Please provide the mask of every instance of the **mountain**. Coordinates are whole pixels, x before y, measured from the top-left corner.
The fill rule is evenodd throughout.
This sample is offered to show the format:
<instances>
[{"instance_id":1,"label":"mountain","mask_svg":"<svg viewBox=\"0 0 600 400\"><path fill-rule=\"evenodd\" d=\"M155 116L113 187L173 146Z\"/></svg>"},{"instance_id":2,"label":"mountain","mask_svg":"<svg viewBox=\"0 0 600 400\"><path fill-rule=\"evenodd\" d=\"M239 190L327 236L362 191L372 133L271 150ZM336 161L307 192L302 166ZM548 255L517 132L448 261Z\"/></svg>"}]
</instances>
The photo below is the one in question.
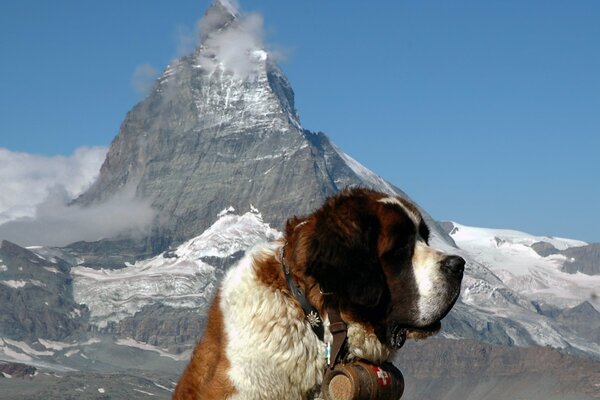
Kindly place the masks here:
<instances>
[{"instance_id":1,"label":"mountain","mask_svg":"<svg viewBox=\"0 0 600 400\"><path fill-rule=\"evenodd\" d=\"M200 24L203 29L200 44L192 54L177 60L167 67L150 94L129 112L112 144L95 184L75 202L82 204L90 204L103 201L126 187L134 187L137 197L152 199L152 206L157 212L155 228L150 241L154 253L164 250L172 243L178 244L200 234L214 222L216 213L231 206L240 211L248 211L252 205L260 210L265 220L280 230L286 219L295 214L305 214L319 206L326 197L349 185L364 185L391 193L403 193L343 153L322 133L313 133L302 128L294 103L294 93L289 82L253 33L248 20L232 8L228 2L217 1L209 8ZM239 52L232 57L231 48Z\"/></svg>"}]
</instances>

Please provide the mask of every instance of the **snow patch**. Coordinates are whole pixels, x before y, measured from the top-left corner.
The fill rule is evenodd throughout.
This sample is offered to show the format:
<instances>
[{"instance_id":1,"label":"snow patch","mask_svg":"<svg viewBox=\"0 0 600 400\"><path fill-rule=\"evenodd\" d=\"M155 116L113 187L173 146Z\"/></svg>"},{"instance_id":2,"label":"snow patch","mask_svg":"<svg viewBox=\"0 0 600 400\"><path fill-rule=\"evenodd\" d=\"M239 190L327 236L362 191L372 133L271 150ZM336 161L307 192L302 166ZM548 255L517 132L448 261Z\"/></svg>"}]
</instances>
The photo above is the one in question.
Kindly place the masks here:
<instances>
[{"instance_id":1,"label":"snow patch","mask_svg":"<svg viewBox=\"0 0 600 400\"><path fill-rule=\"evenodd\" d=\"M164 390L172 393L173 391L174 393L174 389L168 388L164 386L157 383L158 382L153 382L154 385Z\"/></svg>"},{"instance_id":2,"label":"snow patch","mask_svg":"<svg viewBox=\"0 0 600 400\"><path fill-rule=\"evenodd\" d=\"M560 308L571 307L592 299L595 292L600 285L600 276L586 275L581 273L569 274L561 271L562 266L566 259L563 255L540 256L529 246L541 241L549 243L558 249L563 249L585 245L583 241L552 237L542 237L512 230L479 228L453 223L455 227L450 234L458 246L463 249L473 258L488 268L510 289L530 300L544 301ZM466 303L475 304L482 299L473 300L472 296L479 288L475 285L464 289L463 299ZM600 308L600 304L595 304L596 308Z\"/></svg>"},{"instance_id":3,"label":"snow patch","mask_svg":"<svg viewBox=\"0 0 600 400\"><path fill-rule=\"evenodd\" d=\"M26 286L28 282L27 281L19 280L7 280L3 281L0 281L0 284L2 284L9 287L18 289Z\"/></svg>"},{"instance_id":4,"label":"snow patch","mask_svg":"<svg viewBox=\"0 0 600 400\"><path fill-rule=\"evenodd\" d=\"M0 281L0 284L13 288L18 289L22 288L28 285L31 285L39 287L47 287L45 286L47 285L40 281L36 280L7 280L3 281Z\"/></svg>"},{"instance_id":5,"label":"snow patch","mask_svg":"<svg viewBox=\"0 0 600 400\"><path fill-rule=\"evenodd\" d=\"M155 394L148 392L138 389L134 389L136 388L132 389L137 392L151 396L155 396Z\"/></svg>"},{"instance_id":6,"label":"snow patch","mask_svg":"<svg viewBox=\"0 0 600 400\"><path fill-rule=\"evenodd\" d=\"M164 349L159 348L146 343L140 342L130 338L125 339L117 339L115 343L118 345L125 346L158 353L162 357L167 357L178 361L187 360L191 354L191 350L184 352L180 354L174 354L170 353Z\"/></svg>"},{"instance_id":7,"label":"snow patch","mask_svg":"<svg viewBox=\"0 0 600 400\"><path fill-rule=\"evenodd\" d=\"M34 349L30 347L27 343L13 340L6 338L0 338L3 342L11 346L20 350L24 353L28 355L41 356L51 356L55 353L51 351L39 351Z\"/></svg>"},{"instance_id":8,"label":"snow patch","mask_svg":"<svg viewBox=\"0 0 600 400\"><path fill-rule=\"evenodd\" d=\"M345 153L340 149L332 143L333 148L344 161L360 179L364 181L369 183L374 188L381 191L391 195L397 195L397 192L390 184L354 159Z\"/></svg>"},{"instance_id":9,"label":"snow patch","mask_svg":"<svg viewBox=\"0 0 600 400\"><path fill-rule=\"evenodd\" d=\"M220 218L225 216L226 215L235 213L235 208L232 206L227 207L229 208L224 209L217 214L217 217Z\"/></svg>"}]
</instances>

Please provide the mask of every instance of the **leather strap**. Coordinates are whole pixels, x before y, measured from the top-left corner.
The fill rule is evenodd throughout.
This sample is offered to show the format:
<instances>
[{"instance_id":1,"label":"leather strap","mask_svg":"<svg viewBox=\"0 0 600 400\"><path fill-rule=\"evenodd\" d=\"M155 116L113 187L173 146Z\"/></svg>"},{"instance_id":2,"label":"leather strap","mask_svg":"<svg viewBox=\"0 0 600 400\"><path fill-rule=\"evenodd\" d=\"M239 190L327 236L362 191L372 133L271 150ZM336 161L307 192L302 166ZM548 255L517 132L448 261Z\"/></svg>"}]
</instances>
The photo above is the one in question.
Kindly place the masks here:
<instances>
[{"instance_id":1,"label":"leather strap","mask_svg":"<svg viewBox=\"0 0 600 400\"><path fill-rule=\"evenodd\" d=\"M288 288L293 297L299 302L305 314L307 320L311 325L313 331L321 341L324 341L324 326L321 317L315 307L309 302L301 288L298 285L285 261L285 244L280 249L280 258L282 267ZM330 356L327 367L332 370L335 365L342 361L342 350L346 340L347 334L347 325L342 319L338 308L330 305L326 307L330 325L329 329L333 337Z\"/></svg>"},{"instance_id":2,"label":"leather strap","mask_svg":"<svg viewBox=\"0 0 600 400\"><path fill-rule=\"evenodd\" d=\"M344 345L347 335L347 324L342 320L338 307L328 306L327 309L327 313L330 321L329 329L333 337L333 340L331 348L331 358L327 368L333 369L335 365L341 362L341 351Z\"/></svg>"},{"instance_id":3,"label":"leather strap","mask_svg":"<svg viewBox=\"0 0 600 400\"><path fill-rule=\"evenodd\" d=\"M285 245L281 247L280 256L282 267L288 288L293 296L300 304L305 314L305 316L313 331L322 342L324 339L324 327L322 319L317 310L308 300L302 290L298 285L285 261L284 252Z\"/></svg>"}]
</instances>

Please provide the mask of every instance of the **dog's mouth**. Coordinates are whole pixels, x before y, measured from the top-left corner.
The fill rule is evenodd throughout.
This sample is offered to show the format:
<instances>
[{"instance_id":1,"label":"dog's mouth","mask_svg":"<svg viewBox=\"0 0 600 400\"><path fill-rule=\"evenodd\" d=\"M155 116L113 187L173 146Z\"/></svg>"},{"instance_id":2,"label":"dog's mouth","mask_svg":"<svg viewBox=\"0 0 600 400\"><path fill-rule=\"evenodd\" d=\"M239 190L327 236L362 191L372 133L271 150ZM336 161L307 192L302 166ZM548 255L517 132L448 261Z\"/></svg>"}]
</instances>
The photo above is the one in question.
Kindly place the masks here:
<instances>
[{"instance_id":1,"label":"dog's mouth","mask_svg":"<svg viewBox=\"0 0 600 400\"><path fill-rule=\"evenodd\" d=\"M441 328L441 321L437 321L424 327L407 327L400 324L392 324L388 329L387 340L388 338L388 344L393 348L398 349L402 347L407 339L419 340L427 338L436 334Z\"/></svg>"}]
</instances>

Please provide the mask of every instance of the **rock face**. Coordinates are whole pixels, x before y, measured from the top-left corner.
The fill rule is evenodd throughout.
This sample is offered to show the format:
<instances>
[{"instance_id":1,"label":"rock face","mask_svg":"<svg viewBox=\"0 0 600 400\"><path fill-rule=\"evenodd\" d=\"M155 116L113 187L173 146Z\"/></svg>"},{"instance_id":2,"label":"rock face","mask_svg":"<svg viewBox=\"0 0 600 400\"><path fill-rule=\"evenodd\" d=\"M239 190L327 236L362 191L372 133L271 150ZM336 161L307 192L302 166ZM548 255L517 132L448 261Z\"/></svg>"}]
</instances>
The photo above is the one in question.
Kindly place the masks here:
<instances>
[{"instance_id":1,"label":"rock face","mask_svg":"<svg viewBox=\"0 0 600 400\"><path fill-rule=\"evenodd\" d=\"M53 258L47 259L7 241L1 241L0 246L0 337L18 340L33 340L39 338L55 340L63 339L86 325L88 311L86 307L74 302L72 291L72 278L69 273L71 267L62 260Z\"/></svg>"},{"instance_id":2,"label":"rock face","mask_svg":"<svg viewBox=\"0 0 600 400\"><path fill-rule=\"evenodd\" d=\"M36 372L36 368L25 364L9 362L0 362L0 378L15 377L21 378L29 376L33 376Z\"/></svg>"},{"instance_id":3,"label":"rock face","mask_svg":"<svg viewBox=\"0 0 600 400\"><path fill-rule=\"evenodd\" d=\"M195 310L183 309L179 309L159 304L155 304L146 306L132 317L128 317L120 321L114 332L122 337L132 338L137 341L145 343L162 348L174 353L179 353L190 348L191 343L195 344L198 339L198 333L203 331L206 321L206 314Z\"/></svg>"},{"instance_id":4,"label":"rock face","mask_svg":"<svg viewBox=\"0 0 600 400\"><path fill-rule=\"evenodd\" d=\"M203 28L200 45L193 53L178 60L168 67L157 82L151 94L128 113L108 153L97 182L76 201L81 204L101 202L125 187L135 187L136 196L152 199L152 206L159 212L149 245L154 253L160 252L173 242L178 243L200 234L214 222L219 211L230 206L239 211L248 211L252 204L272 227L281 230L286 219L292 215L308 213L320 205L326 197L349 185L361 185L392 193L404 194L359 164L335 147L323 133L312 133L302 128L294 104L294 93L288 81L252 33L248 21L225 3L217 1L207 12L201 24ZM235 59L223 48L233 43L249 43Z\"/></svg>"},{"instance_id":5,"label":"rock face","mask_svg":"<svg viewBox=\"0 0 600 400\"><path fill-rule=\"evenodd\" d=\"M533 244L531 246L532 249L541 256L544 257L559 253L559 250L555 248L552 244L545 242L541 241Z\"/></svg>"},{"instance_id":6,"label":"rock face","mask_svg":"<svg viewBox=\"0 0 600 400\"><path fill-rule=\"evenodd\" d=\"M580 272L589 275L600 275L600 243L594 243L565 249L560 251L549 243L545 242L537 242L530 247L543 257L547 257L556 254L560 254L567 257L561 269L565 272L573 274Z\"/></svg>"},{"instance_id":7,"label":"rock face","mask_svg":"<svg viewBox=\"0 0 600 400\"><path fill-rule=\"evenodd\" d=\"M600 345L600 314L590 303L586 301L575 307L564 310L558 315L555 317L558 321L567 326L574 332L590 341Z\"/></svg>"},{"instance_id":8,"label":"rock face","mask_svg":"<svg viewBox=\"0 0 600 400\"><path fill-rule=\"evenodd\" d=\"M600 275L600 243L596 243L574 248L570 248L563 251L560 253L567 257L567 260L563 266L563 271L570 273L574 273L581 272L588 275Z\"/></svg>"}]
</instances>

